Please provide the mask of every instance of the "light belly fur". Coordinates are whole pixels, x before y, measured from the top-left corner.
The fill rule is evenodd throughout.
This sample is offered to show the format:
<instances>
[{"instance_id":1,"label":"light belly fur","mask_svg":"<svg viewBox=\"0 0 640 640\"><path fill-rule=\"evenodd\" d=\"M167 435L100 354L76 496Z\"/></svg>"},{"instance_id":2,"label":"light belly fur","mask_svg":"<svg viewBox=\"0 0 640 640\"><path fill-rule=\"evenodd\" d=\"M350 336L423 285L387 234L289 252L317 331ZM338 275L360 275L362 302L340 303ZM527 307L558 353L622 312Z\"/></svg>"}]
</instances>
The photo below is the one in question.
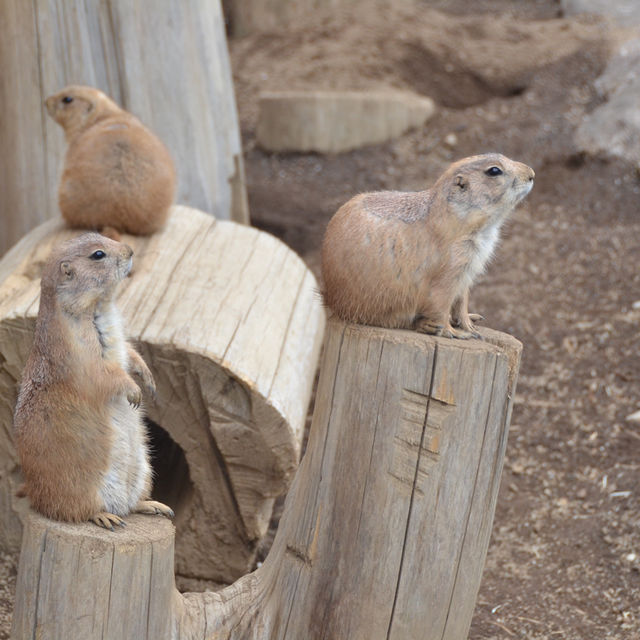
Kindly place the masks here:
<instances>
[{"instance_id":1,"label":"light belly fur","mask_svg":"<svg viewBox=\"0 0 640 640\"><path fill-rule=\"evenodd\" d=\"M98 493L107 512L122 516L130 513L141 499L146 499L150 484L151 469L147 452L146 431L141 412L130 405L125 396L113 399L111 406L111 422L114 436L108 468ZM104 308L99 310L94 319L95 325L100 335L104 359L118 362L121 367L128 372L129 362L122 318L115 304L110 303Z\"/></svg>"},{"instance_id":2,"label":"light belly fur","mask_svg":"<svg viewBox=\"0 0 640 640\"><path fill-rule=\"evenodd\" d=\"M103 351L103 359L117 362L124 370L128 371L129 364L128 360L126 342L122 317L114 302L110 300L106 305L98 308L94 318L94 323L99 335Z\"/></svg>"},{"instance_id":3,"label":"light belly fur","mask_svg":"<svg viewBox=\"0 0 640 640\"><path fill-rule=\"evenodd\" d=\"M492 225L479 233L474 242L475 248L475 252L470 262L465 271L465 276L462 283L461 289L468 288L485 269L488 262L491 257L499 239L499 225Z\"/></svg>"},{"instance_id":4,"label":"light belly fur","mask_svg":"<svg viewBox=\"0 0 640 640\"><path fill-rule=\"evenodd\" d=\"M126 515L133 510L138 502L148 496L144 495L150 485L151 468L147 455L145 429L140 412L129 405L125 398L118 398L113 401L111 414L114 437L108 468L99 491L99 495L105 506L105 510L116 515Z\"/></svg>"}]
</instances>

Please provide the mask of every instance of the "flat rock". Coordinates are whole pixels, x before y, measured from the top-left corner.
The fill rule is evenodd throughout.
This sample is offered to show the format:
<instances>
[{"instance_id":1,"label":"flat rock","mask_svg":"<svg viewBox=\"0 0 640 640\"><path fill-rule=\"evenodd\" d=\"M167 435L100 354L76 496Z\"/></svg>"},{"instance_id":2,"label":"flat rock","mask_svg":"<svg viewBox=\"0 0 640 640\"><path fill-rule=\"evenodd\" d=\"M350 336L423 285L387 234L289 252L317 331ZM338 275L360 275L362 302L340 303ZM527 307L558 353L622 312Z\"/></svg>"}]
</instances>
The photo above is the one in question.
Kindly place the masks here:
<instances>
[{"instance_id":1,"label":"flat rock","mask_svg":"<svg viewBox=\"0 0 640 640\"><path fill-rule=\"evenodd\" d=\"M257 136L259 145L267 151L283 151L339 153L368 145L381 143L399 136L410 129L423 126L435 111L435 103L429 98L408 92L392 91L361 92L351 91L288 91L272 93L263 93L260 97Z\"/></svg>"},{"instance_id":2,"label":"flat rock","mask_svg":"<svg viewBox=\"0 0 640 640\"><path fill-rule=\"evenodd\" d=\"M624 43L610 61L605 71L596 82L596 88L605 102L587 115L576 131L575 140L579 149L593 155L602 154L620 157L640 166L640 100L640 38Z\"/></svg>"},{"instance_id":3,"label":"flat rock","mask_svg":"<svg viewBox=\"0 0 640 640\"><path fill-rule=\"evenodd\" d=\"M569 16L584 13L590 13L602 15L610 17L623 26L640 25L640 3L636 0L561 0L561 6L565 16Z\"/></svg>"}]
</instances>

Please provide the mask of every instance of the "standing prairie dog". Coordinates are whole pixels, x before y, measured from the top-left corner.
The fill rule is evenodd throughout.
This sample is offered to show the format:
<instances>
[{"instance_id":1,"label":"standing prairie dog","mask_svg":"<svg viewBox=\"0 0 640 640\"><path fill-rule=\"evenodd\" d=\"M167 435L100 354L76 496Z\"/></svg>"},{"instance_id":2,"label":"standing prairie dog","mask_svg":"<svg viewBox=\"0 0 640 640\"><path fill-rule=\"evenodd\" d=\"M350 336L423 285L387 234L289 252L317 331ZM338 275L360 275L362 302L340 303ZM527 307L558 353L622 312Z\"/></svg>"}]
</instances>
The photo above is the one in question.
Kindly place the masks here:
<instances>
[{"instance_id":1,"label":"standing prairie dog","mask_svg":"<svg viewBox=\"0 0 640 640\"><path fill-rule=\"evenodd\" d=\"M479 337L473 322L481 317L468 312L469 287L485 267L497 243L501 226L512 210L531 191L535 174L530 167L499 154L487 154L465 158L451 165L429 190L415 193L391 192L366 193L354 197L339 209L329 223L322 246L322 269L326 304L341 318L346 321L392 328L412 328L422 332L454 338Z\"/></svg>"},{"instance_id":2,"label":"standing prairie dog","mask_svg":"<svg viewBox=\"0 0 640 640\"><path fill-rule=\"evenodd\" d=\"M125 339L123 323L114 300L117 285L130 272L133 252L130 247L94 233L86 233L62 245L52 254L43 271L40 304L32 350L25 367L14 417L16 444L25 480L21 491L28 496L33 507L47 517L74 522L90 520L101 526L113 529L113 524L123 525L122 517L133 511L173 516L171 508L148 499L151 489L151 469L148 458L146 430L140 409L141 391L129 373L137 373L150 393L156 393L153 378L142 358Z\"/></svg>"},{"instance_id":3,"label":"standing prairie dog","mask_svg":"<svg viewBox=\"0 0 640 640\"><path fill-rule=\"evenodd\" d=\"M148 235L160 229L166 222L175 194L176 177L172 159L164 144L134 116L121 108L101 91L87 86L70 86L47 98L45 103L50 116L63 128L68 146L58 194L59 206L63 217L71 227L99 230L108 229L139 235Z\"/></svg>"}]
</instances>

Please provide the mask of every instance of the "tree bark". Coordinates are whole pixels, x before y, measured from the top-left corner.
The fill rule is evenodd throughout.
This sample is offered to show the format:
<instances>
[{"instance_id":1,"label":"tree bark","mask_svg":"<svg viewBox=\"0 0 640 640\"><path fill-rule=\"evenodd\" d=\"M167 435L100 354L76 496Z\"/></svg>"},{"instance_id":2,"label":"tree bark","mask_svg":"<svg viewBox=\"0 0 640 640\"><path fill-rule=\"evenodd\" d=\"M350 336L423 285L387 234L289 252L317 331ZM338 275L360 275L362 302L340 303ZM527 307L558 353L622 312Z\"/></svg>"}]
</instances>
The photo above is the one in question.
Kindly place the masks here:
<instances>
[{"instance_id":1,"label":"tree bark","mask_svg":"<svg viewBox=\"0 0 640 640\"><path fill-rule=\"evenodd\" d=\"M134 249L134 271L121 287L118 300L129 335L140 350L157 382L157 401L146 398L155 468L154 496L174 508L178 533L175 568L181 581L206 580L229 584L253 567L257 544L267 531L274 500L288 489L297 465L325 321L314 278L301 259L274 237L250 227L216 219L195 210L176 206L164 231L147 238L123 237ZM79 232L65 229L59 221L49 222L34 230L0 261L0 548L18 551L26 500L14 496L21 479L12 437L12 419L21 373L31 347L40 290L40 272L52 246Z\"/></svg>"},{"instance_id":2,"label":"tree bark","mask_svg":"<svg viewBox=\"0 0 640 640\"><path fill-rule=\"evenodd\" d=\"M484 340L459 341L347 324L332 320L329 325L308 449L289 492L274 545L262 567L217 593L173 595L171 611L166 612L173 639L251 639L459 640L467 636L487 550L500 479L521 348L512 337L483 329ZM27 535L20 566L17 611L33 610L33 597L39 602L37 575L29 568L38 564L39 548ZM33 623L20 626L33 632ZM14 624L22 624L23 612ZM169 598L161 591L162 603Z\"/></svg>"},{"instance_id":3,"label":"tree bark","mask_svg":"<svg viewBox=\"0 0 640 640\"><path fill-rule=\"evenodd\" d=\"M162 139L172 154L179 174L177 201L214 214L217 218L249 222L240 137L223 18L218 0L184 0L178 3L147 0L5 0L0 3L0 59L2 66L0 101L0 145L11 150L0 162L0 256L21 237L38 224L57 215L57 191L66 145L61 128L47 115L42 101L68 84L85 84L99 88L136 116Z\"/></svg>"}]
</instances>

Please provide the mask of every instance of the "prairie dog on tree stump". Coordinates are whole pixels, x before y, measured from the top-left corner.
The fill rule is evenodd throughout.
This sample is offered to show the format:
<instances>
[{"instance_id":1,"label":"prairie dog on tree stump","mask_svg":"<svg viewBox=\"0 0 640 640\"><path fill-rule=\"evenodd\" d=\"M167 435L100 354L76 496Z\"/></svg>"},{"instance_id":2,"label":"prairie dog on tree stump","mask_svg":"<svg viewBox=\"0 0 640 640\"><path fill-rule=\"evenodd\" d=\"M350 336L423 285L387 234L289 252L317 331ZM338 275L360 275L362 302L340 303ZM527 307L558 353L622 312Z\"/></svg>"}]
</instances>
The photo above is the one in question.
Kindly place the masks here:
<instances>
[{"instance_id":1,"label":"prairie dog on tree stump","mask_svg":"<svg viewBox=\"0 0 640 640\"><path fill-rule=\"evenodd\" d=\"M160 503L147 500L151 490L151 469L148 458L146 431L140 409L141 391L129 372L138 374L146 388L154 395L155 387L152 375L141 357L125 339L123 322L114 300L117 284L130 273L133 250L128 246L93 233L85 233L54 250L43 271L40 304L32 350L26 364L14 416L15 440L25 480L22 490L36 510L50 518L68 521L90 521L111 529L130 512L173 514L170 508Z\"/></svg>"},{"instance_id":2,"label":"prairie dog on tree stump","mask_svg":"<svg viewBox=\"0 0 640 640\"><path fill-rule=\"evenodd\" d=\"M480 317L468 312L468 295L471 284L483 270L497 243L501 226L512 210L531 191L535 174L530 167L499 154L486 154L463 159L451 165L429 190L420 192L377 192L358 195L341 207L329 222L322 248L322 267L325 303L344 321L394 328L412 328L422 332L456 338L479 337L472 322Z\"/></svg>"},{"instance_id":3,"label":"prairie dog on tree stump","mask_svg":"<svg viewBox=\"0 0 640 640\"><path fill-rule=\"evenodd\" d=\"M45 103L50 116L63 128L68 145L58 195L59 206L63 217L71 227L100 230L111 229L136 235L148 235L160 229L165 223L175 196L176 177L172 159L163 143L133 115L122 109L112 100L99 90L84 86L70 86L47 98Z\"/></svg>"}]
</instances>

